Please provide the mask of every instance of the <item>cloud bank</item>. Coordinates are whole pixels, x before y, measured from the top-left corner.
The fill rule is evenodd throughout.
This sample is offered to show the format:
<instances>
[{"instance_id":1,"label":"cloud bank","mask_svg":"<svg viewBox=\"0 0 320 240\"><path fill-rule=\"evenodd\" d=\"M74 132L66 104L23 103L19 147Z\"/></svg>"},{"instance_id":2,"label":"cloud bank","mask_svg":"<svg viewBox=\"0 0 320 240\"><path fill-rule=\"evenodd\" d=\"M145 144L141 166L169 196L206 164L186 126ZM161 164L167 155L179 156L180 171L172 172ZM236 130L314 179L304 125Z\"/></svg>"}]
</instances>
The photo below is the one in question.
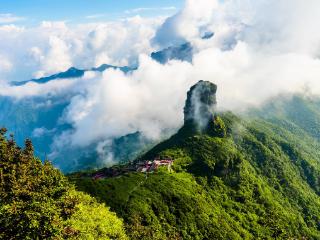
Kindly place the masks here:
<instances>
[{"instance_id":1,"label":"cloud bank","mask_svg":"<svg viewBox=\"0 0 320 240\"><path fill-rule=\"evenodd\" d=\"M102 63L109 63L117 65L126 65L139 64L139 68L135 71L126 74L118 70L109 69L102 74L91 75L76 88L62 85L61 89L73 89L75 94L60 121L73 125L73 129L63 133L56 142L84 147L96 142L102 143L114 138L139 131L145 136L151 139L158 139L166 132L179 127L183 121L183 108L187 90L200 79L211 81L218 85L217 99L219 109L238 110L257 105L271 97L283 93L301 92L308 88L315 94L320 94L320 33L318 29L320 2L316 0L311 0L306 3L300 0L227 0L223 1L207 0L187 0L184 8L175 15L163 21L159 19L143 19L138 17L123 21L96 25L77 26L75 30L71 30L63 23L44 23L41 27L41 44L28 49L25 53L33 59L29 63L34 75L42 75L62 70L72 65L83 66L96 66ZM189 41L195 50L192 63L173 60L162 66L148 56L153 50L181 44ZM27 38L27 42L33 42L29 36L39 33L38 29L7 28L0 31L13 31L9 38L13 35L19 50L22 36ZM0 52L4 57L0 65L9 70L18 63L10 64L10 59L16 56L1 52L7 45L10 39L6 39L5 43L0 43ZM214 32L213 38L203 39L203 33ZM46 91L42 89L34 94L42 94ZM36 89L37 85L24 87ZM42 86L48 89L52 87L47 84Z\"/></svg>"},{"instance_id":2,"label":"cloud bank","mask_svg":"<svg viewBox=\"0 0 320 240\"><path fill-rule=\"evenodd\" d=\"M172 61L165 65L161 65L144 55L140 55L140 66L136 72L126 75L118 71L107 71L95 84L87 90L87 95L79 97L69 106L66 119L74 125L76 130L72 136L72 142L76 144L84 144L81 139L87 132L87 138L85 142L104 137L114 137L141 130L146 136L153 138L159 137L164 129L174 129L182 124L182 110L187 89L199 79L210 80L218 85L218 105L223 109L238 110L245 107L257 105L270 97L281 93L303 91L308 87L317 93L320 93L320 61L318 57L320 40L320 34L314 34L319 17L315 9L319 9L320 3L312 0L307 6L298 0L294 1L226 1L222 3L218 1L201 1L187 0L184 9L174 16L167 19L159 29L152 41L164 47L190 41L196 50L194 55L192 64L178 61ZM201 39L202 33L211 31L215 33L214 38L207 40ZM91 129L88 137L88 129Z\"/></svg>"},{"instance_id":3,"label":"cloud bank","mask_svg":"<svg viewBox=\"0 0 320 240\"><path fill-rule=\"evenodd\" d=\"M13 23L24 20L24 18L22 17L17 16L10 13L5 13L3 14L4 13L0 14L0 24L6 24Z\"/></svg>"},{"instance_id":4,"label":"cloud bank","mask_svg":"<svg viewBox=\"0 0 320 240\"><path fill-rule=\"evenodd\" d=\"M13 25L4 25L0 26L0 78L4 79L8 82L13 81L18 81L47 76L59 72L64 71L70 67L87 68L97 67L102 64L106 63L118 66L133 66L137 64L138 55L142 53L149 53L153 49L149 40L153 37L157 27L162 23L163 19L159 18L151 19L136 16L114 22L107 22L70 25L64 22L42 22L39 26L31 27L24 27Z\"/></svg>"}]
</instances>

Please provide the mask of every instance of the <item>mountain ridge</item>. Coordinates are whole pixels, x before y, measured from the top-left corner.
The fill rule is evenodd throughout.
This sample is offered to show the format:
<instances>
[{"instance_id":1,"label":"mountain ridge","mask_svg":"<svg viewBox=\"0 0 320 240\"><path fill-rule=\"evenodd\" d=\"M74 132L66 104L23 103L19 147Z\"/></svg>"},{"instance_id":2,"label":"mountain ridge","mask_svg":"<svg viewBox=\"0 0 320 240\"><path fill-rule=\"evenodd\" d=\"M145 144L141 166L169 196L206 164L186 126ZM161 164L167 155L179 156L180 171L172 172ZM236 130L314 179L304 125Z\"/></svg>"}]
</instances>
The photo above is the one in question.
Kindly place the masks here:
<instances>
[{"instance_id":1,"label":"mountain ridge","mask_svg":"<svg viewBox=\"0 0 320 240\"><path fill-rule=\"evenodd\" d=\"M108 203L112 210L124 219L131 239L284 239L297 238L318 239L320 235L320 180L320 155L318 151L320 143L304 125L298 125L299 121L270 112L269 116L264 118L257 113L252 117L238 116L230 112L214 112L205 130L200 131L192 124L185 124L175 135L151 149L137 160L167 157L174 159L173 172L160 168L157 172L146 174L132 172L116 177L94 180L88 175L80 173L68 176L75 182L78 189L90 193L102 202ZM297 117L310 119L316 124L320 118L308 110L308 100L298 97L294 97L284 105L284 111L288 111L288 107L296 101L300 102L300 108L295 109Z\"/></svg>"},{"instance_id":2,"label":"mountain ridge","mask_svg":"<svg viewBox=\"0 0 320 240\"><path fill-rule=\"evenodd\" d=\"M35 97L30 97L18 100L14 98L0 96L0 107L4 113L0 117L0 121L2 125L7 127L10 132L14 133L17 143L22 146L25 138L31 138L37 150L37 155L44 159L49 154L56 151L52 147L54 142L54 138L66 130L72 130L72 126L68 124L61 125L59 121L75 93L54 96L50 95ZM92 145L87 148L67 149L60 150L52 160L55 165L58 166L65 172L75 171L83 169L87 169L96 166L100 167L102 163L97 160L98 156L97 152L93 150L97 147ZM115 161L126 161L137 156L139 152L144 150L146 145L154 144L154 142L140 136L142 134L128 134L112 141L112 149ZM64 72L58 73L47 77L18 82L14 82L11 84L18 87L30 83L46 84L52 80L65 79L69 79L81 77L88 71L102 72L108 69L118 69L126 73L137 70L137 67L119 67L107 64L103 64L98 67L94 67L90 69L80 69L73 67ZM45 134L35 137L34 132L41 128ZM125 154L120 153L119 149L126 149ZM179 56L179 46L171 47L178 49L176 52ZM65 156L71 159L70 162L64 160ZM172 59L176 56L172 55L168 59Z\"/></svg>"},{"instance_id":3,"label":"mountain ridge","mask_svg":"<svg viewBox=\"0 0 320 240\"><path fill-rule=\"evenodd\" d=\"M103 72L108 69L118 69L123 72L126 73L137 70L137 67L123 66L121 67L108 64L101 64L100 66L87 69L79 69L75 67L71 67L65 71L54 74L49 76L33 79L22 81L15 81L10 84L17 86L21 86L30 82L38 83L39 84L43 84L48 82L52 80L60 79L79 78L84 76L85 72L89 71L98 72ZM192 62L192 56L193 48L191 44L188 42L178 46L173 46L161 50L156 52L152 52L150 56L152 59L162 64L164 64L170 60L176 59L177 60ZM213 35L213 33L206 33L203 39L210 39Z\"/></svg>"},{"instance_id":4,"label":"mountain ridge","mask_svg":"<svg viewBox=\"0 0 320 240\"><path fill-rule=\"evenodd\" d=\"M13 82L12 85L17 86L21 86L30 82L38 83L39 84L43 84L48 82L52 80L60 79L79 78L84 76L85 72L89 71L98 72L103 72L108 69L118 69L124 72L125 73L136 70L136 68L126 67L128 66L121 67L105 64L103 64L98 67L94 67L90 69L80 69L73 67L72 67L65 71L46 77L17 82Z\"/></svg>"}]
</instances>

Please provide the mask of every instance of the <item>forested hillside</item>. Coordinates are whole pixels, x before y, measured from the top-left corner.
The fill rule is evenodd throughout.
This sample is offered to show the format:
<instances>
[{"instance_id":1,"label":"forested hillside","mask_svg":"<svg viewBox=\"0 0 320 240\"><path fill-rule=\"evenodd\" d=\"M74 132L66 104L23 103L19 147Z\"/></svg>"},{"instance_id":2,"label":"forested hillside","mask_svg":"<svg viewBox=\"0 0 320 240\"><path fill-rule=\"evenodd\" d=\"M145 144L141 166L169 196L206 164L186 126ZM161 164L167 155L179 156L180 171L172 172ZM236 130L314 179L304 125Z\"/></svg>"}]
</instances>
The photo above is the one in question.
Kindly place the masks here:
<instances>
[{"instance_id":1,"label":"forested hillside","mask_svg":"<svg viewBox=\"0 0 320 240\"><path fill-rule=\"evenodd\" d=\"M276 98L261 108L250 110L247 114L239 115L229 112L216 112L216 96L217 86L208 82L201 81L190 89L184 110L185 120L183 127L169 139L159 144L137 159L129 163L96 171L75 173L68 176L69 181L47 161L43 163L35 157L31 141L27 140L23 149L19 148L12 136L8 138L5 128L0 133L0 239L210 239L320 239L320 144L319 131L320 127L319 100L315 97L293 96ZM172 159L173 165L156 168L149 172L131 168L140 162L154 159ZM104 175L107 171L111 176ZM70 184L70 180L77 185Z\"/></svg>"},{"instance_id":2,"label":"forested hillside","mask_svg":"<svg viewBox=\"0 0 320 240\"><path fill-rule=\"evenodd\" d=\"M86 194L76 191L73 185L70 184L60 171L56 169L47 161L43 164L40 159L35 158L32 143L27 139L24 149L19 148L16 144L13 138L7 139L5 136L6 130L1 128L0 133L0 239L4 239L8 240L13 239L84 239L127 239L123 226L122 221L103 204L99 203L93 198Z\"/></svg>"},{"instance_id":3,"label":"forested hillside","mask_svg":"<svg viewBox=\"0 0 320 240\"><path fill-rule=\"evenodd\" d=\"M174 158L173 171L169 172L164 167L153 173L129 173L118 177L93 180L80 174L70 176L76 183L78 189L85 191L106 203L125 221L127 233L131 239L320 239L320 233L320 145L317 131L320 127L319 106L315 99L299 96L278 99L261 110L252 110L249 116L238 116L232 113L214 113L205 129L199 129L188 117L184 126L171 138L155 147L138 160L151 159L159 156ZM215 102L213 98L203 98L203 102Z\"/></svg>"},{"instance_id":4,"label":"forested hillside","mask_svg":"<svg viewBox=\"0 0 320 240\"><path fill-rule=\"evenodd\" d=\"M320 240L320 30L320 0L176 0L68 1L11 0L1 1L0 14L0 240L243 240Z\"/></svg>"}]
</instances>

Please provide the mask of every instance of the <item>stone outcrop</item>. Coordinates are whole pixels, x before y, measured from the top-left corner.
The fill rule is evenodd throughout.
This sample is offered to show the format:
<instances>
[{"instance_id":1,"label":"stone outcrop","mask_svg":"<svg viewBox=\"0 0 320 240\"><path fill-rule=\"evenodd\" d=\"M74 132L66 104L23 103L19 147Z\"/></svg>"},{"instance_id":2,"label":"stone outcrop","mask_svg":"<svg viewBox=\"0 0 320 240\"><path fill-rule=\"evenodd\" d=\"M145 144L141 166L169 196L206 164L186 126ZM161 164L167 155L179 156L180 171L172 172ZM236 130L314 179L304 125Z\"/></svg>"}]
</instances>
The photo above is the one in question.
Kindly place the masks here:
<instances>
[{"instance_id":1,"label":"stone outcrop","mask_svg":"<svg viewBox=\"0 0 320 240\"><path fill-rule=\"evenodd\" d=\"M216 99L217 86L209 81L205 81L201 80L198 83L191 87L187 94L187 98L186 103L184 109L184 120L186 125L191 123L196 125L201 128L207 127L209 121L214 118L214 114L216 107L217 102Z\"/></svg>"}]
</instances>

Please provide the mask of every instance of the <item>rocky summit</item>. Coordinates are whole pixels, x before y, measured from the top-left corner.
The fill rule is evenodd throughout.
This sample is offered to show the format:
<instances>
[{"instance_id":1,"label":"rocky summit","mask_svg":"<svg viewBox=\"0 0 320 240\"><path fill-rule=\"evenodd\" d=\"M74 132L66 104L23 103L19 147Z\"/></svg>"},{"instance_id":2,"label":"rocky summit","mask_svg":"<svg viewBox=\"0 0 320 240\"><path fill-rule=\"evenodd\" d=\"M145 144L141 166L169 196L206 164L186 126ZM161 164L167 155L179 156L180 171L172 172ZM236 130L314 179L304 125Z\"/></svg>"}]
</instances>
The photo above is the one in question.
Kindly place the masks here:
<instances>
[{"instance_id":1,"label":"rocky summit","mask_svg":"<svg viewBox=\"0 0 320 240\"><path fill-rule=\"evenodd\" d=\"M217 103L216 98L217 86L211 82L207 81L200 80L198 83L191 87L187 94L187 98L186 103L184 109L184 118L185 124L194 124L203 129L203 128L207 126L209 121L213 119L216 106Z\"/></svg>"},{"instance_id":2,"label":"rocky summit","mask_svg":"<svg viewBox=\"0 0 320 240\"><path fill-rule=\"evenodd\" d=\"M77 190L86 192L108 205L124 221L126 232L129 238L134 240L165 239L195 239L199 240L212 239L222 240L227 239L237 240L244 239L320 239L320 189L319 185L320 167L319 155L320 143L320 133L314 130L320 128L320 99L311 101L300 96L296 96L291 99L277 99L277 106L273 102L259 110L252 110L251 116L235 115L231 112L215 112L217 87L209 82L201 81L190 89L185 109L186 124L175 134L152 148L131 164L113 166L109 171L101 170L94 172L90 171L72 174L68 178L76 184ZM197 121L199 117L208 121L206 127L200 131L190 124ZM158 167L151 166L159 163Z\"/></svg>"}]
</instances>

